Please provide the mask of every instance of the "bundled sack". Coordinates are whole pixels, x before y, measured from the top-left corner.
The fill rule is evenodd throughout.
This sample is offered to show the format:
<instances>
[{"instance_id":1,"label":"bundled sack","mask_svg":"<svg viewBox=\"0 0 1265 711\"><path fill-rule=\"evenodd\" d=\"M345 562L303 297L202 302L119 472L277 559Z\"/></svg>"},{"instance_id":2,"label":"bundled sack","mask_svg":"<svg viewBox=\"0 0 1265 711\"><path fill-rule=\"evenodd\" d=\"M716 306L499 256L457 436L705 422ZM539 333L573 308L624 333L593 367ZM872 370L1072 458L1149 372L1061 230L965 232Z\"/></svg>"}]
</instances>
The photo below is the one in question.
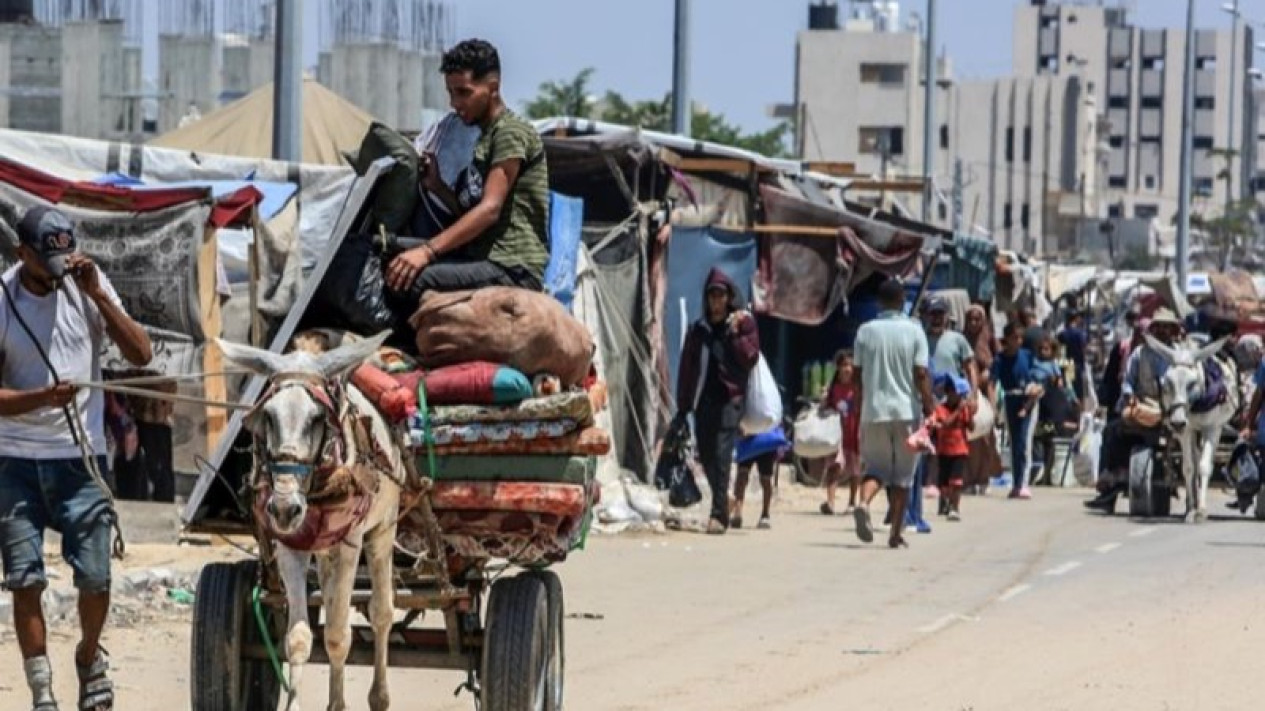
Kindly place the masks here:
<instances>
[{"instance_id":1,"label":"bundled sack","mask_svg":"<svg viewBox=\"0 0 1265 711\"><path fill-rule=\"evenodd\" d=\"M309 308L315 313L321 313L330 326L359 333L376 333L394 327L397 319L387 303L383 250L382 245L375 243L375 236L367 234L349 234L343 240L330 264L320 288L315 291Z\"/></svg>"},{"instance_id":2,"label":"bundled sack","mask_svg":"<svg viewBox=\"0 0 1265 711\"><path fill-rule=\"evenodd\" d=\"M391 422L399 422L406 419L416 411L418 402L415 391L403 386L397 379L369 363L363 363L352 374L351 381Z\"/></svg>"},{"instance_id":3,"label":"bundled sack","mask_svg":"<svg viewBox=\"0 0 1265 711\"><path fill-rule=\"evenodd\" d=\"M435 368L476 360L507 364L530 377L543 373L558 376L564 389L577 385L588 375L593 349L592 338L585 326L568 314L558 302L545 294L511 287L489 287L475 291L444 293L426 293L410 323L417 333L418 358L424 367Z\"/></svg>"},{"instance_id":4,"label":"bundled sack","mask_svg":"<svg viewBox=\"0 0 1265 711\"><path fill-rule=\"evenodd\" d=\"M374 122L370 126L357 151L346 156L357 175L364 176L375 161L383 157L390 157L395 164L377 181L373 194L372 211L376 222L392 233L400 233L408 230L419 198L419 155L409 140L391 128L379 122Z\"/></svg>"},{"instance_id":5,"label":"bundled sack","mask_svg":"<svg viewBox=\"0 0 1265 711\"><path fill-rule=\"evenodd\" d=\"M425 383L427 402L432 405L456 405L467 404L490 405L515 405L533 396L532 384L524 374L513 368L484 361L474 361L440 368L426 372L422 378Z\"/></svg>"}]
</instances>

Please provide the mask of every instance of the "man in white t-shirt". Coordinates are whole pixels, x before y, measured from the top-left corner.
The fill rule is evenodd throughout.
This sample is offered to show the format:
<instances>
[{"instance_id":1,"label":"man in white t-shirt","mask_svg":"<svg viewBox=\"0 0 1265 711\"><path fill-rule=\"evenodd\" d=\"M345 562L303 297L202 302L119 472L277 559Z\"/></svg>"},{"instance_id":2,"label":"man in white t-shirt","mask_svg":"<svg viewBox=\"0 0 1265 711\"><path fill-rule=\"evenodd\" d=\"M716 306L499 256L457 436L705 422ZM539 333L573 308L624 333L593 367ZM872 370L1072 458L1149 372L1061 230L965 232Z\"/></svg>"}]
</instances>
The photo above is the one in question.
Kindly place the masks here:
<instances>
[{"instance_id":1,"label":"man in white t-shirt","mask_svg":"<svg viewBox=\"0 0 1265 711\"><path fill-rule=\"evenodd\" d=\"M146 332L126 314L114 289L92 261L77 251L73 226L64 215L47 207L29 209L17 226L19 263L0 276L0 476L0 553L3 557L4 583L14 596L14 624L35 711L56 711L40 597L47 584L43 555L44 530L50 528L62 534L62 555L73 571L83 638L74 655L81 688L77 708L104 711L113 708L113 687L108 678L108 661L98 646L109 608L112 509L107 494L89 472L84 448L96 454L96 467L105 470L104 403L101 391L75 388L75 382L101 381L100 360L107 335L127 360L140 367L152 359L152 348ZM69 425L70 416L80 420L74 431ZM81 447L74 432L87 437Z\"/></svg>"}]
</instances>

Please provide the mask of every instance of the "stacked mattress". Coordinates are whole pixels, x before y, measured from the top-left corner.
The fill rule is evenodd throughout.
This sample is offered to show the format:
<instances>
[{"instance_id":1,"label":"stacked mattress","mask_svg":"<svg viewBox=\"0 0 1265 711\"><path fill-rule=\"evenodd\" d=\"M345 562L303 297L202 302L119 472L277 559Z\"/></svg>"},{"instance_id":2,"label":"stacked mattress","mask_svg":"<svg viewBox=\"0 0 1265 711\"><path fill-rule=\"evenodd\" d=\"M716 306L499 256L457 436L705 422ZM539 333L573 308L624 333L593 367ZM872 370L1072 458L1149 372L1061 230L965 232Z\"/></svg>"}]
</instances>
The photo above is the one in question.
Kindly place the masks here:
<instances>
[{"instance_id":1,"label":"stacked mattress","mask_svg":"<svg viewBox=\"0 0 1265 711\"><path fill-rule=\"evenodd\" d=\"M418 470L434 481L431 500L446 542L455 554L471 558L503 558L522 565L560 560L583 539L599 490L595 480L596 457L610 451L610 436L592 423L597 403L587 390L576 390L530 399L511 405L446 405L420 408L408 420L409 435Z\"/></svg>"}]
</instances>

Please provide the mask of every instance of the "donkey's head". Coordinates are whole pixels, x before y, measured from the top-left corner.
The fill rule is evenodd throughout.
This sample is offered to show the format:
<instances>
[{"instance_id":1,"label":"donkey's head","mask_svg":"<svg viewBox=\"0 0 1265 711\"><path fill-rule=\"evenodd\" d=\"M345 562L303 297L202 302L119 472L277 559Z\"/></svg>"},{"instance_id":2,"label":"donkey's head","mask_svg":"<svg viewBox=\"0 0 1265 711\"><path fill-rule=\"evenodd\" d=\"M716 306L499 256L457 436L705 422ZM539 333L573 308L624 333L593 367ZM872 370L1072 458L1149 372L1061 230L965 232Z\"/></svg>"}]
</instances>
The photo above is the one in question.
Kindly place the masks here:
<instances>
[{"instance_id":1,"label":"donkey's head","mask_svg":"<svg viewBox=\"0 0 1265 711\"><path fill-rule=\"evenodd\" d=\"M1226 339L1219 340L1196 350L1183 347L1169 346L1147 334L1146 343L1151 349L1158 353L1169 363L1169 367L1162 379L1160 385L1163 410L1168 424L1177 432L1184 430L1189 421L1191 401L1201 396L1205 387L1203 363L1222 349Z\"/></svg>"},{"instance_id":2,"label":"donkey's head","mask_svg":"<svg viewBox=\"0 0 1265 711\"><path fill-rule=\"evenodd\" d=\"M244 420L244 426L253 434L263 451L262 467L269 480L271 494L265 507L273 530L281 534L295 532L307 513L307 498L316 472L337 465L337 449L342 441L339 420L338 384L345 376L375 353L389 334L383 333L369 339L355 342L318 355L302 351L281 355L243 345L217 341L227 360L270 379L268 389Z\"/></svg>"}]
</instances>

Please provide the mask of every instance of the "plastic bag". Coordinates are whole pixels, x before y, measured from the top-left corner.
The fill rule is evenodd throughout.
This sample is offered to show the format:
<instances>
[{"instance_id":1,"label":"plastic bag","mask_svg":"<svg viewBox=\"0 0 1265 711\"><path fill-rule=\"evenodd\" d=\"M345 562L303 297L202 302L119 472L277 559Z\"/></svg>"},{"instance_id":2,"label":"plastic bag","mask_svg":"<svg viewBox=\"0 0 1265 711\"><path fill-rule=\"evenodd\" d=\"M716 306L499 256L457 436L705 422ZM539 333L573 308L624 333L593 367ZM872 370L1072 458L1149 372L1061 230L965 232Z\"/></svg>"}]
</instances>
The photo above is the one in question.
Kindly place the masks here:
<instances>
[{"instance_id":1,"label":"plastic bag","mask_svg":"<svg viewBox=\"0 0 1265 711\"><path fill-rule=\"evenodd\" d=\"M396 317L387 304L385 279L381 257L377 252L369 235L348 234L334 256L320 288L314 294L312 313L322 313L329 317L333 326L362 334L373 334L396 326Z\"/></svg>"},{"instance_id":2,"label":"plastic bag","mask_svg":"<svg viewBox=\"0 0 1265 711\"><path fill-rule=\"evenodd\" d=\"M1073 441L1072 462L1073 476L1081 486L1091 487L1096 485L1098 478L1102 441L1103 423L1091 413L1082 413L1078 437Z\"/></svg>"},{"instance_id":3,"label":"plastic bag","mask_svg":"<svg viewBox=\"0 0 1265 711\"><path fill-rule=\"evenodd\" d=\"M968 441L975 441L984 437L993 430L996 420L996 412L992 402L981 392L977 391L975 399L975 413L968 439Z\"/></svg>"},{"instance_id":4,"label":"plastic bag","mask_svg":"<svg viewBox=\"0 0 1265 711\"><path fill-rule=\"evenodd\" d=\"M655 470L655 485L659 490L668 492L668 501L670 506L678 508L689 507L701 501L703 497L694 477L693 463L694 455L693 444L687 421L680 419L671 426L665 438Z\"/></svg>"},{"instance_id":5,"label":"plastic bag","mask_svg":"<svg viewBox=\"0 0 1265 711\"><path fill-rule=\"evenodd\" d=\"M745 408L740 424L741 430L746 434L752 435L767 432L777 426L781 421L783 413L781 396L775 379L765 359L762 355L748 377Z\"/></svg>"},{"instance_id":6,"label":"plastic bag","mask_svg":"<svg viewBox=\"0 0 1265 711\"><path fill-rule=\"evenodd\" d=\"M841 445L841 435L840 414L836 411L829 411L814 407L806 410L797 418L794 428L794 451L796 455L810 459L814 458L835 456Z\"/></svg>"}]
</instances>

